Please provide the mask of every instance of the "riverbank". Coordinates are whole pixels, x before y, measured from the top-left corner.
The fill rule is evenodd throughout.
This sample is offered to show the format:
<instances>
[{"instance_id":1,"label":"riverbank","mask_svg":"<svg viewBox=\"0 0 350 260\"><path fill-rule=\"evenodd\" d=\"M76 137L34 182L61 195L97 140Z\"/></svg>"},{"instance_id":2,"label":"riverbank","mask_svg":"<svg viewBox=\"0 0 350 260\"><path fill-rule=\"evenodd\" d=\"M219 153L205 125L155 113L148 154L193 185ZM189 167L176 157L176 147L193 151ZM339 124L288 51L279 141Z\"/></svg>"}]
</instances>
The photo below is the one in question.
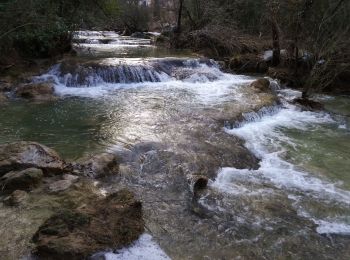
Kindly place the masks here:
<instances>
[{"instance_id":1,"label":"riverbank","mask_svg":"<svg viewBox=\"0 0 350 260\"><path fill-rule=\"evenodd\" d=\"M339 60L333 61L331 57L321 57L317 60L312 52L307 49L298 49L297 59L294 48L290 49L291 42L281 42L285 47L280 47L279 65L272 64L273 52L272 42L270 37L245 34L233 29L229 29L221 26L209 26L199 30L187 31L179 35L174 34L167 37L160 37L159 44L179 48L188 48L205 56L217 60L221 65L222 69L229 73L248 74L262 74L278 80L282 85L300 90L309 96L315 94L325 93L339 95L350 95L349 85L350 79L350 63L345 50L343 58L337 56Z\"/></svg>"}]
</instances>

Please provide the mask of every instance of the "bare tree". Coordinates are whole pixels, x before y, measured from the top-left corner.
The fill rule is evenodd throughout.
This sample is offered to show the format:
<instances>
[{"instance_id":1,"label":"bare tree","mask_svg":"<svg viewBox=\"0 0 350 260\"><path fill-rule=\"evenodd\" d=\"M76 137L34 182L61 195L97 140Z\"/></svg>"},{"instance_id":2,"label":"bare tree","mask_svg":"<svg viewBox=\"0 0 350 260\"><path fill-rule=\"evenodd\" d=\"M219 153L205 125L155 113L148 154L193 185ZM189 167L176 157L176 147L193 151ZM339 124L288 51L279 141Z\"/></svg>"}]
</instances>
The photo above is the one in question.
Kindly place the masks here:
<instances>
[{"instance_id":1,"label":"bare tree","mask_svg":"<svg viewBox=\"0 0 350 260\"><path fill-rule=\"evenodd\" d=\"M272 64L274 66L278 66L280 63L280 37L278 23L277 18L280 6L279 5L279 1L273 0L268 0L267 4L269 13L269 22L271 26L272 34L273 51Z\"/></svg>"}]
</instances>

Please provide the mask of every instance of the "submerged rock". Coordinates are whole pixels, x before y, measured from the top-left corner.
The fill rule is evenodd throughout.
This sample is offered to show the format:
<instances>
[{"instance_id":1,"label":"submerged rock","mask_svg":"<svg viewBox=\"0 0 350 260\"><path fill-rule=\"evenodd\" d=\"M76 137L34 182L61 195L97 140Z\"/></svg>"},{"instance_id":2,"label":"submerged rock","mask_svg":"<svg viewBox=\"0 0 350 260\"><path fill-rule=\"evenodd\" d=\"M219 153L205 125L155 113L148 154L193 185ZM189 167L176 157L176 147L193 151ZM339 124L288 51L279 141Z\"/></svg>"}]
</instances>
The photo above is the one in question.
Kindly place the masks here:
<instances>
[{"instance_id":1,"label":"submerged rock","mask_svg":"<svg viewBox=\"0 0 350 260\"><path fill-rule=\"evenodd\" d=\"M187 178L188 181L195 196L200 190L202 190L206 188L208 183L208 179L206 176L200 175L188 175Z\"/></svg>"},{"instance_id":2,"label":"submerged rock","mask_svg":"<svg viewBox=\"0 0 350 260\"><path fill-rule=\"evenodd\" d=\"M305 98L296 98L291 102L302 107L303 109L317 111L323 110L324 108L323 104L319 103L320 102L315 101Z\"/></svg>"},{"instance_id":3,"label":"submerged rock","mask_svg":"<svg viewBox=\"0 0 350 260\"><path fill-rule=\"evenodd\" d=\"M119 161L118 157L114 154L108 153L104 153L93 156L80 164L80 171L83 175L88 177L99 178L107 176L116 174L118 173L119 165Z\"/></svg>"},{"instance_id":4,"label":"submerged rock","mask_svg":"<svg viewBox=\"0 0 350 260\"><path fill-rule=\"evenodd\" d=\"M65 210L53 215L41 226L32 239L36 245L36 255L44 259L84 259L97 252L109 249L117 249L128 245L138 238L144 232L144 223L142 217L142 206L140 202L136 201L132 193L126 190L121 190L101 200L94 201L87 205L75 210Z\"/></svg>"},{"instance_id":5,"label":"submerged rock","mask_svg":"<svg viewBox=\"0 0 350 260\"><path fill-rule=\"evenodd\" d=\"M0 176L1 176L10 171L22 170L28 168L35 168L42 169L45 174L55 174L60 173L63 171L65 164L64 162L55 151L45 146L38 143L21 141L22 142L18 142L0 145Z\"/></svg>"},{"instance_id":6,"label":"submerged rock","mask_svg":"<svg viewBox=\"0 0 350 260\"><path fill-rule=\"evenodd\" d=\"M8 206L17 206L24 203L28 198L28 194L26 191L20 190L15 190L12 194L4 199L4 204Z\"/></svg>"},{"instance_id":7,"label":"submerged rock","mask_svg":"<svg viewBox=\"0 0 350 260\"><path fill-rule=\"evenodd\" d=\"M4 192L11 192L18 189L23 190L29 191L34 188L38 186L41 182L43 177L43 172L41 169L33 168L29 168L21 171L13 171L9 172L0 178L0 183L1 191Z\"/></svg>"},{"instance_id":8,"label":"submerged rock","mask_svg":"<svg viewBox=\"0 0 350 260\"><path fill-rule=\"evenodd\" d=\"M22 84L18 86L15 90L15 92L16 96L21 98L33 100L53 100L57 98L54 95L54 87L52 83L30 83L28 84Z\"/></svg>"},{"instance_id":9,"label":"submerged rock","mask_svg":"<svg viewBox=\"0 0 350 260\"><path fill-rule=\"evenodd\" d=\"M71 186L73 183L73 181L71 180L60 180L55 182L54 182L49 185L49 191L55 193L55 192L59 192L64 191L71 187Z\"/></svg>"},{"instance_id":10,"label":"submerged rock","mask_svg":"<svg viewBox=\"0 0 350 260\"><path fill-rule=\"evenodd\" d=\"M0 92L0 103L5 102L8 100L7 96L3 93Z\"/></svg>"},{"instance_id":11,"label":"submerged rock","mask_svg":"<svg viewBox=\"0 0 350 260\"><path fill-rule=\"evenodd\" d=\"M0 92L7 92L11 91L11 90L13 86L11 83L7 82L0 81Z\"/></svg>"},{"instance_id":12,"label":"submerged rock","mask_svg":"<svg viewBox=\"0 0 350 260\"><path fill-rule=\"evenodd\" d=\"M267 79L263 78L256 80L255 81L251 83L250 87L251 87L258 92L271 92L270 83L271 82Z\"/></svg>"}]
</instances>

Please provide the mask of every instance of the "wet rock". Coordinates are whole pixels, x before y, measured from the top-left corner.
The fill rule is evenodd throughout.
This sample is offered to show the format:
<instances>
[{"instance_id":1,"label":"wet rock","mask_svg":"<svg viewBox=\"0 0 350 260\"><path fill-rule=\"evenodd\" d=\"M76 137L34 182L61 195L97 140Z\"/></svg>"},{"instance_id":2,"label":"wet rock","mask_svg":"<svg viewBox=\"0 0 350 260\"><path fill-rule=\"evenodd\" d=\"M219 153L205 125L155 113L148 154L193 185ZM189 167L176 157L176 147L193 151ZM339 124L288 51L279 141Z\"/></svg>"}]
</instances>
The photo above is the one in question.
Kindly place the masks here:
<instances>
[{"instance_id":1,"label":"wet rock","mask_svg":"<svg viewBox=\"0 0 350 260\"><path fill-rule=\"evenodd\" d=\"M188 174L187 179L190 185L192 190L195 195L200 191L206 188L208 183L208 179L206 176L200 175L189 175Z\"/></svg>"},{"instance_id":2,"label":"wet rock","mask_svg":"<svg viewBox=\"0 0 350 260\"><path fill-rule=\"evenodd\" d=\"M26 191L20 190L16 190L9 196L4 199L4 204L8 206L17 206L24 203L28 198L28 194Z\"/></svg>"},{"instance_id":3,"label":"wet rock","mask_svg":"<svg viewBox=\"0 0 350 260\"><path fill-rule=\"evenodd\" d=\"M287 68L274 68L270 67L267 72L267 76L268 76L274 79L278 79L279 80L281 84L285 84L290 87L299 87L300 83L298 79L294 74L294 72Z\"/></svg>"},{"instance_id":4,"label":"wet rock","mask_svg":"<svg viewBox=\"0 0 350 260\"><path fill-rule=\"evenodd\" d=\"M148 39L151 37L147 34L142 32L134 32L136 33L132 33L131 36L131 37L136 38L143 38Z\"/></svg>"},{"instance_id":5,"label":"wet rock","mask_svg":"<svg viewBox=\"0 0 350 260\"><path fill-rule=\"evenodd\" d=\"M6 82L0 82L0 92L8 92L12 90L12 86L14 86L10 83Z\"/></svg>"},{"instance_id":6,"label":"wet rock","mask_svg":"<svg viewBox=\"0 0 350 260\"><path fill-rule=\"evenodd\" d=\"M43 177L43 173L41 169L31 168L30 168L20 171L13 171L9 172L0 178L0 183L1 191L4 192L11 192L18 189L29 191L33 189L34 188L39 186L41 182Z\"/></svg>"},{"instance_id":7,"label":"wet rock","mask_svg":"<svg viewBox=\"0 0 350 260\"><path fill-rule=\"evenodd\" d=\"M35 100L55 100L56 98L54 95L54 87L52 83L30 83L28 84L22 84L18 86L15 90L15 95L18 97L26 99Z\"/></svg>"},{"instance_id":8,"label":"wet rock","mask_svg":"<svg viewBox=\"0 0 350 260\"><path fill-rule=\"evenodd\" d=\"M7 96L3 93L0 92L0 103L6 102L8 100Z\"/></svg>"},{"instance_id":9,"label":"wet rock","mask_svg":"<svg viewBox=\"0 0 350 260\"><path fill-rule=\"evenodd\" d=\"M228 68L239 73L263 73L267 72L268 68L268 65L266 61L262 59L259 55L253 54L243 54L245 55L240 55L233 58L229 60Z\"/></svg>"},{"instance_id":10,"label":"wet rock","mask_svg":"<svg viewBox=\"0 0 350 260\"><path fill-rule=\"evenodd\" d=\"M81 162L81 167L80 172L85 176L96 178L98 178L105 177L110 175L114 175L118 173L119 163L118 157L116 155L109 153L103 153L94 156L90 158L82 163Z\"/></svg>"},{"instance_id":11,"label":"wet rock","mask_svg":"<svg viewBox=\"0 0 350 260\"><path fill-rule=\"evenodd\" d=\"M271 92L270 83L268 79L262 78L261 79L255 80L255 81L251 83L250 87L257 91L258 92Z\"/></svg>"},{"instance_id":12,"label":"wet rock","mask_svg":"<svg viewBox=\"0 0 350 260\"><path fill-rule=\"evenodd\" d=\"M84 207L74 210L65 210L53 215L41 226L33 237L33 240L36 245L36 255L44 259L84 259L97 252L109 249L117 249L128 245L138 238L144 231L144 223L142 217L142 207L141 203L135 200L133 194L125 189L110 195L104 199L96 201Z\"/></svg>"},{"instance_id":13,"label":"wet rock","mask_svg":"<svg viewBox=\"0 0 350 260\"><path fill-rule=\"evenodd\" d=\"M71 187L71 186L73 183L73 181L71 180L59 180L54 182L49 185L49 191L53 193L60 192L64 191Z\"/></svg>"},{"instance_id":14,"label":"wet rock","mask_svg":"<svg viewBox=\"0 0 350 260\"><path fill-rule=\"evenodd\" d=\"M68 174L64 174L63 177L64 180L66 180L70 181L75 182L79 180L79 177L74 175Z\"/></svg>"},{"instance_id":15,"label":"wet rock","mask_svg":"<svg viewBox=\"0 0 350 260\"><path fill-rule=\"evenodd\" d=\"M1 176L10 171L22 170L28 168L38 168L43 170L44 174L55 174L60 173L63 171L65 164L64 162L55 151L45 146L38 143L21 141L22 142L18 142L0 145L0 176Z\"/></svg>"},{"instance_id":16,"label":"wet rock","mask_svg":"<svg viewBox=\"0 0 350 260\"><path fill-rule=\"evenodd\" d=\"M291 102L302 107L303 109L308 110L319 111L324 109L323 103L322 105L321 103L305 98L296 98Z\"/></svg>"}]
</instances>

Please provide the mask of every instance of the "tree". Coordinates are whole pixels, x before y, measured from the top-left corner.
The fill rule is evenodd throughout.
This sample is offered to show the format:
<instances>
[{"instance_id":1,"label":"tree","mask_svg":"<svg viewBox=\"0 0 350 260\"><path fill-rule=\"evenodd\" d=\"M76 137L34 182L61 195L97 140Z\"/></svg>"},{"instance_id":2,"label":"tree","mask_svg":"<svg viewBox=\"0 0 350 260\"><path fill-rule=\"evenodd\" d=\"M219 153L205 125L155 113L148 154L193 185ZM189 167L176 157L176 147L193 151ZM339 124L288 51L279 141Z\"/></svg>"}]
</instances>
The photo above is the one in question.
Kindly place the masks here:
<instances>
[{"instance_id":1,"label":"tree","mask_svg":"<svg viewBox=\"0 0 350 260\"><path fill-rule=\"evenodd\" d=\"M277 19L279 12L280 6L278 1L274 0L268 0L267 4L269 13L269 22L271 27L272 35L273 54L272 61L272 65L277 67L280 63L280 37L279 28L278 24Z\"/></svg>"},{"instance_id":2,"label":"tree","mask_svg":"<svg viewBox=\"0 0 350 260\"><path fill-rule=\"evenodd\" d=\"M183 8L184 0L179 0L178 14L177 17L177 24L176 31L178 34L181 33L182 17Z\"/></svg>"}]
</instances>

